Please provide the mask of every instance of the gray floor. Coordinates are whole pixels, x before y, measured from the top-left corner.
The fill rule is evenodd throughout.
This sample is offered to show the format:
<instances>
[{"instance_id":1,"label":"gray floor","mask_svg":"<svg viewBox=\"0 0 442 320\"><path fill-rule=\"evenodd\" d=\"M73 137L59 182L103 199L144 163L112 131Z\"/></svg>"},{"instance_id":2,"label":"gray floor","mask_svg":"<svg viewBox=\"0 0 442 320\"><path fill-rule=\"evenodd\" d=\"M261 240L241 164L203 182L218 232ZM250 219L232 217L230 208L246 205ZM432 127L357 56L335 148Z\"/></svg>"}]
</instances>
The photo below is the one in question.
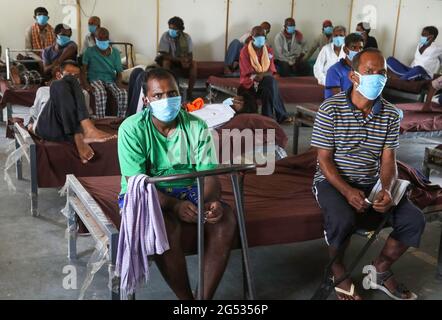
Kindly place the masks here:
<instances>
[{"instance_id":1,"label":"gray floor","mask_svg":"<svg viewBox=\"0 0 442 320\"><path fill-rule=\"evenodd\" d=\"M65 220L60 211L64 205L65 199L59 195L57 190L40 190L40 201L41 217L35 219L30 216L29 189L27 181L18 182L13 178L14 170L9 170L17 190L12 193L4 183L0 183L0 299L78 299L79 289L85 277L88 260L94 249L92 241L87 237L79 239L79 261L68 262L65 234ZM296 244L255 248L251 249L252 268L255 278L258 299L309 299L321 280L323 267L327 260L325 243L321 240ZM397 278L418 294L421 299L442 299L442 282L435 280L435 269L441 226L438 221L427 225L420 250L409 250L394 268ZM242 299L242 294L240 253L234 250L215 299ZM403 139L398 154L399 159L420 168L425 146L433 146L442 142L441 138L423 139ZM151 281L138 292L137 299L175 299L174 295L162 279L155 265L152 265ZM363 291L360 284L363 277L361 271L363 266L371 261L380 250L384 239L389 234L387 229L376 242L358 267L354 277L360 292L367 299L387 299L382 293ZM85 299L107 299L107 268L103 267L97 274L86 294ZM305 150L308 146L312 129L302 127L300 149ZM196 257L188 257L188 267L193 286L195 287ZM0 162L2 169L6 158L6 146L10 141L0 138ZM364 243L362 239L354 237L348 256L354 255ZM77 289L65 289L66 282L76 285ZM0 137L4 137L5 129L3 123L0 127ZM286 127L287 133L291 136L292 128ZM3 170L0 170L0 182L4 177ZM65 276L76 276L76 281L67 281L73 279ZM435 178L438 182L440 173L436 173ZM25 177L29 177L28 170L25 170ZM23 109L15 109L16 113Z\"/></svg>"}]
</instances>

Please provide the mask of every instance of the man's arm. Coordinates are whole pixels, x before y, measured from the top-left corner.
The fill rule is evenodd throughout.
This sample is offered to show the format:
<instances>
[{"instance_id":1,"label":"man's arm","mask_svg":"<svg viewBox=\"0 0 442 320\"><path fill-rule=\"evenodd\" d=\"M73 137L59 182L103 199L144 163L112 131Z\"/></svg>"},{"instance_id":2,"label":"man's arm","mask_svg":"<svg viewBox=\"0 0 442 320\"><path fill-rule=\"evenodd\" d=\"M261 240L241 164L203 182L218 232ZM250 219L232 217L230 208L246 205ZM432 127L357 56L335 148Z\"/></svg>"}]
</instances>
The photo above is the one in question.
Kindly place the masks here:
<instances>
[{"instance_id":1,"label":"man's arm","mask_svg":"<svg viewBox=\"0 0 442 320\"><path fill-rule=\"evenodd\" d=\"M396 158L396 153L394 149L385 149L382 154L381 159L381 163L380 178L382 186L382 190L378 194L373 204L373 208L378 212L385 213L394 205L391 192L398 175L397 169Z\"/></svg>"},{"instance_id":2,"label":"man's arm","mask_svg":"<svg viewBox=\"0 0 442 320\"><path fill-rule=\"evenodd\" d=\"M365 195L363 191L354 188L349 185L340 175L333 160L333 150L323 149L318 148L318 160L321 171L329 183L333 185L347 200L349 204L355 208L358 212L362 212L366 210L366 205L364 201Z\"/></svg>"},{"instance_id":3,"label":"man's arm","mask_svg":"<svg viewBox=\"0 0 442 320\"><path fill-rule=\"evenodd\" d=\"M25 35L25 49L33 49L32 44L32 27L30 27L26 30Z\"/></svg>"}]
</instances>

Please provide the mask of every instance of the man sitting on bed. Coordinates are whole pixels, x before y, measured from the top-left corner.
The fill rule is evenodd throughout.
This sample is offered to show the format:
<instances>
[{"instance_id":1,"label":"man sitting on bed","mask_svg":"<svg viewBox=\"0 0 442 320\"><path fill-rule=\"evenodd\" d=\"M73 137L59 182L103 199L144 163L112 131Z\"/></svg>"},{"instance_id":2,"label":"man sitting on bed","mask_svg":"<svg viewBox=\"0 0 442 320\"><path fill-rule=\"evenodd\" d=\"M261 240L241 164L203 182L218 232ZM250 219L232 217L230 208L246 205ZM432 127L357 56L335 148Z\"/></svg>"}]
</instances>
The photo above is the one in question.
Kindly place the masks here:
<instances>
[{"instance_id":1,"label":"man sitting on bed","mask_svg":"<svg viewBox=\"0 0 442 320\"><path fill-rule=\"evenodd\" d=\"M257 110L257 98L260 98L262 102L262 114L272 118L274 115L278 123L289 122L293 121L288 115L281 97L279 90L278 83L275 78L276 70L274 62L273 49L266 45L265 31L261 26L257 26L252 29L252 39L242 50L240 56L240 86L238 90L238 94L244 97L244 105L247 110Z\"/></svg>"},{"instance_id":2,"label":"man sitting on bed","mask_svg":"<svg viewBox=\"0 0 442 320\"><path fill-rule=\"evenodd\" d=\"M80 159L84 164L91 160L94 156L94 152L89 144L105 142L117 136L112 135L97 129L89 118L89 113L86 106L85 98L79 83L80 68L76 62L68 60L60 64L60 71L62 78L51 83L50 89L50 97L38 113L38 116L32 126L34 133L38 136L45 140L57 142L66 141L71 141L75 143Z\"/></svg>"},{"instance_id":3,"label":"man sitting on bed","mask_svg":"<svg viewBox=\"0 0 442 320\"><path fill-rule=\"evenodd\" d=\"M387 80L387 68L385 59L379 50L371 48L363 51L354 57L350 74L353 87L326 100L319 109L314 126L312 137L312 146L317 148L318 156L318 165L314 180L314 191L324 217L324 233L331 258L337 255L339 249L344 250L349 245L349 237L354 231L356 227L367 223L378 224L393 206L392 187L397 177L396 153L399 143L400 113L392 104L380 97ZM421 211L417 208L404 196L394 209L390 223L393 229L380 254L374 261L372 266L376 273L371 288L376 287L395 299L403 300L416 299L416 295L397 282L390 270L391 266L411 247L418 247L425 225L425 219ZM362 299L355 290L351 279L347 278L335 288L338 298L342 300L357 300ZM332 266L333 279L338 279L346 273L342 253ZM371 208L366 199L379 178L382 184L382 189L377 195Z\"/></svg>"},{"instance_id":4,"label":"man sitting on bed","mask_svg":"<svg viewBox=\"0 0 442 320\"><path fill-rule=\"evenodd\" d=\"M326 74L325 85L325 90L324 94L326 99L340 92L348 90L352 85L352 83L349 77L349 72L350 74L353 59L356 54L363 50L364 43L362 36L355 33L352 33L345 38L345 44L343 50L346 56L336 63L329 68Z\"/></svg>"},{"instance_id":5,"label":"man sitting on bed","mask_svg":"<svg viewBox=\"0 0 442 320\"><path fill-rule=\"evenodd\" d=\"M442 76L438 77L432 81L427 94L427 98L422 110L422 111L426 111L431 112L432 110L431 106L432 104L432 100L434 96L438 91L442 90ZM441 107L442 105L442 94L440 94L438 98L438 102Z\"/></svg>"},{"instance_id":6,"label":"man sitting on bed","mask_svg":"<svg viewBox=\"0 0 442 320\"><path fill-rule=\"evenodd\" d=\"M147 108L125 120L119 129L118 152L122 177L119 204L122 209L124 202L124 196L127 190L127 178L141 174L146 174L154 177L188 173L211 169L217 167L216 152L212 138L204 122L182 109L178 86L174 76L167 70L161 68L145 73L143 84L144 101ZM166 226L170 249L162 255L155 256L155 260L163 276L178 298L189 300L194 299L187 274L185 257L181 242L181 227L185 224L197 224L197 192L194 180L186 180L157 184L158 192ZM204 197L206 202L205 249L204 299L211 299L225 270L236 233L236 221L231 209L220 200L220 184L217 177L205 177Z\"/></svg>"}]
</instances>

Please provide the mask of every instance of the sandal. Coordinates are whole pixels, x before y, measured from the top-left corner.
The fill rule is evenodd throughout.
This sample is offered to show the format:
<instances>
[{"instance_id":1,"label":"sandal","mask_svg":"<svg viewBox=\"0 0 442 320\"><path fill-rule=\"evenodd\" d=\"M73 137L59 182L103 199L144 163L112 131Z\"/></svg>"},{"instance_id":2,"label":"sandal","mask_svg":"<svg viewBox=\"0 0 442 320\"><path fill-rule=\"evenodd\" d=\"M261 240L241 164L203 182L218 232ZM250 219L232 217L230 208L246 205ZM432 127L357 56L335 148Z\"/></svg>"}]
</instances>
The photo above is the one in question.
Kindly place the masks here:
<instances>
[{"instance_id":1,"label":"sandal","mask_svg":"<svg viewBox=\"0 0 442 320\"><path fill-rule=\"evenodd\" d=\"M352 283L349 291L336 287L334 287L335 292L338 293L351 297L355 300L355 287L353 283ZM338 295L337 294L337 298L340 300L342 300L344 299L340 299ZM332 277L332 281L334 284L334 277Z\"/></svg>"},{"instance_id":2,"label":"sandal","mask_svg":"<svg viewBox=\"0 0 442 320\"><path fill-rule=\"evenodd\" d=\"M284 121L283 119L282 124L293 124L295 120L294 119L292 116L287 117Z\"/></svg>"},{"instance_id":3,"label":"sandal","mask_svg":"<svg viewBox=\"0 0 442 320\"><path fill-rule=\"evenodd\" d=\"M364 266L364 273L367 273L363 280L363 285L364 289L368 290L372 289L376 290L380 290L386 294L386 295L395 300L415 300L419 297L404 286L400 282L392 293L384 284L387 280L393 276L393 272L390 270L383 272L377 272L376 268L372 265ZM411 297L404 299L402 295L407 295L407 294Z\"/></svg>"}]
</instances>

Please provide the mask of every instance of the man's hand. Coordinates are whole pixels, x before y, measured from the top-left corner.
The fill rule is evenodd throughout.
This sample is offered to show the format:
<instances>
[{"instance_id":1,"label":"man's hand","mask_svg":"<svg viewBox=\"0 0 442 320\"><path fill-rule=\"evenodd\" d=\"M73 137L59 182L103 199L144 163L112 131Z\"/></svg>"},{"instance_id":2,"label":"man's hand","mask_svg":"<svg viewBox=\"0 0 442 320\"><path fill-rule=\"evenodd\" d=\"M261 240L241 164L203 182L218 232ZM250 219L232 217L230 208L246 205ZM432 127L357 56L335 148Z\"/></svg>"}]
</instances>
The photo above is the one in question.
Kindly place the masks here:
<instances>
[{"instance_id":1,"label":"man's hand","mask_svg":"<svg viewBox=\"0 0 442 320\"><path fill-rule=\"evenodd\" d=\"M394 205L390 191L383 189L378 194L373 204L373 206L374 210L381 213L385 213Z\"/></svg>"},{"instance_id":2,"label":"man's hand","mask_svg":"<svg viewBox=\"0 0 442 320\"><path fill-rule=\"evenodd\" d=\"M244 98L241 96L235 96L233 99L233 105L231 106L237 113L241 111L244 107Z\"/></svg>"},{"instance_id":3,"label":"man's hand","mask_svg":"<svg viewBox=\"0 0 442 320\"><path fill-rule=\"evenodd\" d=\"M175 207L175 211L179 218L181 220L188 223L196 223L197 221L198 214L198 210L196 206L192 203L188 201L179 201Z\"/></svg>"},{"instance_id":4,"label":"man's hand","mask_svg":"<svg viewBox=\"0 0 442 320\"><path fill-rule=\"evenodd\" d=\"M350 205L355 208L358 213L362 213L366 211L368 207L364 200L365 200L365 196L364 192L358 189L354 188L350 188L344 195Z\"/></svg>"},{"instance_id":5,"label":"man's hand","mask_svg":"<svg viewBox=\"0 0 442 320\"><path fill-rule=\"evenodd\" d=\"M213 201L215 202L210 202L205 204L206 216L206 222L210 224L215 224L220 221L223 215L223 209L222 204L218 201Z\"/></svg>"}]
</instances>

